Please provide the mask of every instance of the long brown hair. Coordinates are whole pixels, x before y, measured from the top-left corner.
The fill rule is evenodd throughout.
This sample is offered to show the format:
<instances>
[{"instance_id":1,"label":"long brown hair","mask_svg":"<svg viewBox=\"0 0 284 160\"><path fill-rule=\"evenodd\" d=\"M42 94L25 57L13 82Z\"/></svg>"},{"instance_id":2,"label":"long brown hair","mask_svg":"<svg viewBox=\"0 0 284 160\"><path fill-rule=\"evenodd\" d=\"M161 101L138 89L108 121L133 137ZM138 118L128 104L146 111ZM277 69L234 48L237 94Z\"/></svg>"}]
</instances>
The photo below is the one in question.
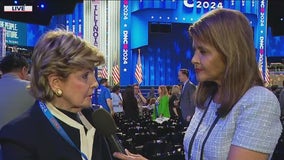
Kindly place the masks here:
<instances>
[{"instance_id":1,"label":"long brown hair","mask_svg":"<svg viewBox=\"0 0 284 160\"><path fill-rule=\"evenodd\" d=\"M164 97L162 96L168 95L168 91L166 86L164 85L160 85L159 88L161 89L161 93L160 93L159 97Z\"/></svg>"},{"instance_id":2,"label":"long brown hair","mask_svg":"<svg viewBox=\"0 0 284 160\"><path fill-rule=\"evenodd\" d=\"M206 14L189 28L189 33L193 39L214 46L220 54L225 63L225 70L223 79L221 83L221 106L218 110L218 114L223 117L227 115L236 102L243 96L248 89L255 85L263 86L263 82L256 61L252 27L246 17L241 12L228 9L215 9ZM197 91L196 100L197 107L204 108L205 102L207 98L214 95L218 88L216 82L200 82Z\"/></svg>"}]
</instances>

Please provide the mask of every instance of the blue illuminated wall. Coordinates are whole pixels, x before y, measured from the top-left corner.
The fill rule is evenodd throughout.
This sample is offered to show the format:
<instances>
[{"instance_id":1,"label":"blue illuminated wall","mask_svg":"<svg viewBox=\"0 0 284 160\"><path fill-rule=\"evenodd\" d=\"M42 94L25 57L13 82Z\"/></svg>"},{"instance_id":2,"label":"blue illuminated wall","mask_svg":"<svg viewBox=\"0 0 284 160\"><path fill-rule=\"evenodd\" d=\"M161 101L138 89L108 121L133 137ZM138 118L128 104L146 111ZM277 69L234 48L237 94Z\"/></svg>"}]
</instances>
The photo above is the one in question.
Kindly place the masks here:
<instances>
[{"instance_id":1,"label":"blue illuminated wall","mask_svg":"<svg viewBox=\"0 0 284 160\"><path fill-rule=\"evenodd\" d=\"M21 22L12 21L4 19L0 19L0 27L2 27L6 29L6 42L7 46L11 47L12 46L16 46L20 48L24 48L28 53L24 53L27 58L30 58L31 54L28 52L32 51L33 46L34 46L40 37L41 35L50 30L57 28L68 29L66 30L72 31L77 35L81 37L83 36L83 3L77 3L73 13L72 14L62 15L53 16L48 26L39 25L33 24L29 24ZM11 52L7 52L7 54L9 53Z\"/></svg>"},{"instance_id":2,"label":"blue illuminated wall","mask_svg":"<svg viewBox=\"0 0 284 160\"><path fill-rule=\"evenodd\" d=\"M41 35L50 30L57 28L68 29L66 30L72 31L77 35L82 37L83 33L83 22L82 24L83 18L83 3L77 3L75 7L74 12L71 14L63 15L59 15L53 16L48 26L37 25L31 24L27 24L27 42L25 46L34 46Z\"/></svg>"},{"instance_id":3,"label":"blue illuminated wall","mask_svg":"<svg viewBox=\"0 0 284 160\"><path fill-rule=\"evenodd\" d=\"M141 50L141 54L143 75L143 81L141 85L159 85L163 84L167 85L178 84L177 71L181 68L188 68L191 73L191 79L195 84L196 82L194 75L193 67L190 62L192 56L191 41L187 36L187 28L193 23L199 19L202 15L210 10L214 9L221 5L224 8L229 8L239 10L246 15L254 29L254 35L257 60L262 61L261 66L264 67L263 59L266 55L266 36L267 4L267 0L205 0L201 1L197 0L187 0L183 1L179 0L123 0L121 3L121 54L120 70L121 78L120 85L126 85L136 83L136 79L134 77L135 67L137 62L138 50L139 48ZM171 23L173 29L171 33L160 35L149 33L148 22L165 23Z\"/></svg>"},{"instance_id":4,"label":"blue illuminated wall","mask_svg":"<svg viewBox=\"0 0 284 160\"><path fill-rule=\"evenodd\" d=\"M59 15L53 16L48 26L39 25L33 24L29 24L21 22L12 21L4 19L0 19L0 27L2 27L6 28L6 43L12 46L14 45L21 46L30 46L30 47L34 46L41 35L50 30L57 28L63 28L73 32L77 35L81 37L83 36L83 3L77 3L73 13L71 14L63 15Z\"/></svg>"},{"instance_id":5,"label":"blue illuminated wall","mask_svg":"<svg viewBox=\"0 0 284 160\"><path fill-rule=\"evenodd\" d=\"M144 79L142 84L154 86L160 84L169 85L173 85L178 83L177 75L180 68L186 68L190 69L194 68L190 62L193 54L192 51L191 39L187 32L189 24L183 23L172 23L172 31L168 33L154 32L149 32L149 42L147 46L141 47L141 60ZM133 49L133 62L137 61L138 53L137 49ZM195 83L195 75L191 69L191 78ZM136 63L132 63L132 68L135 68Z\"/></svg>"},{"instance_id":6,"label":"blue illuminated wall","mask_svg":"<svg viewBox=\"0 0 284 160\"><path fill-rule=\"evenodd\" d=\"M270 57L284 57L284 36L273 36L271 30L270 26L269 28L268 26L267 42L267 56Z\"/></svg>"}]
</instances>

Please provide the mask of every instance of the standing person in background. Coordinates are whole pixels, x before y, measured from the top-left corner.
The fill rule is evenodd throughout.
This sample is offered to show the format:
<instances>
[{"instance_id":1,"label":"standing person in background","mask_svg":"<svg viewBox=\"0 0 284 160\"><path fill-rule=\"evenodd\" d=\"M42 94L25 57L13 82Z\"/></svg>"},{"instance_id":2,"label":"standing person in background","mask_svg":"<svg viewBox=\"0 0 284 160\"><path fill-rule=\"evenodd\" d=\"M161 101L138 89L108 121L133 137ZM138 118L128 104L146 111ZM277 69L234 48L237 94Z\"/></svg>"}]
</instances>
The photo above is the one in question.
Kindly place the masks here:
<instances>
[{"instance_id":1,"label":"standing person in background","mask_svg":"<svg viewBox=\"0 0 284 160\"><path fill-rule=\"evenodd\" d=\"M182 118L181 111L180 106L179 108L180 94L180 89L178 85L174 85L172 86L171 95L169 101L169 107L170 113L170 117L174 119L180 119Z\"/></svg>"},{"instance_id":2,"label":"standing person in background","mask_svg":"<svg viewBox=\"0 0 284 160\"><path fill-rule=\"evenodd\" d=\"M102 106L103 108L109 112L109 113L114 114L113 106L112 102L111 95L109 88L107 88L108 86L108 80L104 78L103 77L100 81L100 87L99 85L100 91L100 93L98 97L98 104Z\"/></svg>"},{"instance_id":3,"label":"standing person in background","mask_svg":"<svg viewBox=\"0 0 284 160\"><path fill-rule=\"evenodd\" d=\"M0 64L0 69L3 73L2 79L0 79L0 130L2 126L22 113L29 108L34 104L35 99L30 95L28 87L30 84L30 82L26 80L28 79L28 75L29 65L26 58L21 55L17 53L12 53L3 58Z\"/></svg>"},{"instance_id":4,"label":"standing person in background","mask_svg":"<svg viewBox=\"0 0 284 160\"><path fill-rule=\"evenodd\" d=\"M139 111L136 96L135 98L133 86L129 86L124 90L123 95L123 103L122 101L123 108L125 115L126 118L132 120L137 120L139 117Z\"/></svg>"},{"instance_id":5,"label":"standing person in background","mask_svg":"<svg viewBox=\"0 0 284 160\"><path fill-rule=\"evenodd\" d=\"M155 88L153 87L151 87L151 88L147 95L147 103L149 103L150 99L155 98L156 98L155 92Z\"/></svg>"},{"instance_id":6,"label":"standing person in background","mask_svg":"<svg viewBox=\"0 0 284 160\"><path fill-rule=\"evenodd\" d=\"M159 96L156 101L156 106L153 111L152 115L152 119L154 120L158 117L165 117L170 118L169 103L169 99L167 87L163 85L162 85L160 86L159 86L158 90Z\"/></svg>"},{"instance_id":7,"label":"standing person in background","mask_svg":"<svg viewBox=\"0 0 284 160\"><path fill-rule=\"evenodd\" d=\"M134 91L135 97L136 97L139 110L139 113L142 113L142 109L144 109L141 107L147 104L147 100L146 99L142 94L140 90L139 84L135 84L133 85Z\"/></svg>"},{"instance_id":8,"label":"standing person in background","mask_svg":"<svg viewBox=\"0 0 284 160\"><path fill-rule=\"evenodd\" d=\"M181 94L180 99L180 105L183 121L184 126L188 126L189 123L195 111L194 96L194 95L196 88L194 84L190 82L189 77L189 73L187 69L180 69L178 73L178 78L182 84Z\"/></svg>"},{"instance_id":9,"label":"standing person in background","mask_svg":"<svg viewBox=\"0 0 284 160\"><path fill-rule=\"evenodd\" d=\"M172 92L172 86L166 86L168 93L169 96L171 96Z\"/></svg>"},{"instance_id":10,"label":"standing person in background","mask_svg":"<svg viewBox=\"0 0 284 160\"><path fill-rule=\"evenodd\" d=\"M113 107L113 109L115 113L119 112L123 112L122 102L123 100L122 96L120 92L120 86L118 85L114 85L116 86L113 86L111 94L112 101Z\"/></svg>"},{"instance_id":11,"label":"standing person in background","mask_svg":"<svg viewBox=\"0 0 284 160\"><path fill-rule=\"evenodd\" d=\"M282 86L283 86L279 95L279 99L281 111L281 115L284 115L284 81L283 79Z\"/></svg>"}]
</instances>

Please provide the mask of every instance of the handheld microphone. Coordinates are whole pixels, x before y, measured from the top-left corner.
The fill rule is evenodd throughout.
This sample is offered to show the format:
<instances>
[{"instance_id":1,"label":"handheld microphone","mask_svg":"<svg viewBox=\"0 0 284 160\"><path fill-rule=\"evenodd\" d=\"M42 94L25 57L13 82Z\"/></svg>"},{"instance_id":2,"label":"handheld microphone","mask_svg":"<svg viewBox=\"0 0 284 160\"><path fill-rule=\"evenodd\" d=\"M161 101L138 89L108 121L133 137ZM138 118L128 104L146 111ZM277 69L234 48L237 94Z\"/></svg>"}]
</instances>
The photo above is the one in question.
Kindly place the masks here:
<instances>
[{"instance_id":1,"label":"handheld microphone","mask_svg":"<svg viewBox=\"0 0 284 160\"><path fill-rule=\"evenodd\" d=\"M117 130L117 127L114 120L110 114L105 110L101 108L98 109L92 113L92 114L94 125L95 128L106 137L108 142L109 142L110 148L112 153L116 152L120 152L126 154L125 152L125 148L121 145L118 138L116 134Z\"/></svg>"}]
</instances>

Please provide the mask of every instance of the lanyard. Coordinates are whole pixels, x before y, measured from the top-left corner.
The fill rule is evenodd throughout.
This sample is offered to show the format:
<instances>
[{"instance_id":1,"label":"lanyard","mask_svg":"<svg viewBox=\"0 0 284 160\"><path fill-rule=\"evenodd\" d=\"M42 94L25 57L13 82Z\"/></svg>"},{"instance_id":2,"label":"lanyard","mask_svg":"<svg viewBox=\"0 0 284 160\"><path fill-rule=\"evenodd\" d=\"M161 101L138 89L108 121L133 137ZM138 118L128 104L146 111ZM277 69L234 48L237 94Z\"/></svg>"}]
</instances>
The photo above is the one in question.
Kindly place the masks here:
<instances>
[{"instance_id":1,"label":"lanyard","mask_svg":"<svg viewBox=\"0 0 284 160\"><path fill-rule=\"evenodd\" d=\"M55 118L51 113L47 107L43 102L39 101L39 104L42 111L46 117L52 125L57 132L73 147L79 152L80 152L81 156L85 159L83 160L88 160L87 156L82 152L78 149L78 148L73 142L61 126Z\"/></svg>"},{"instance_id":2,"label":"lanyard","mask_svg":"<svg viewBox=\"0 0 284 160\"><path fill-rule=\"evenodd\" d=\"M188 160L192 159L191 158L191 152L194 140L196 136L200 126L208 110L210 104L212 100L212 96L211 98L203 115L202 116L202 117L190 141L188 151ZM206 142L208 138L211 133L211 132L217 123L220 118L220 117L218 114L214 121L212 125L210 127L209 131L208 131L206 136L202 144L200 159L202 160L204 148Z\"/></svg>"}]
</instances>

